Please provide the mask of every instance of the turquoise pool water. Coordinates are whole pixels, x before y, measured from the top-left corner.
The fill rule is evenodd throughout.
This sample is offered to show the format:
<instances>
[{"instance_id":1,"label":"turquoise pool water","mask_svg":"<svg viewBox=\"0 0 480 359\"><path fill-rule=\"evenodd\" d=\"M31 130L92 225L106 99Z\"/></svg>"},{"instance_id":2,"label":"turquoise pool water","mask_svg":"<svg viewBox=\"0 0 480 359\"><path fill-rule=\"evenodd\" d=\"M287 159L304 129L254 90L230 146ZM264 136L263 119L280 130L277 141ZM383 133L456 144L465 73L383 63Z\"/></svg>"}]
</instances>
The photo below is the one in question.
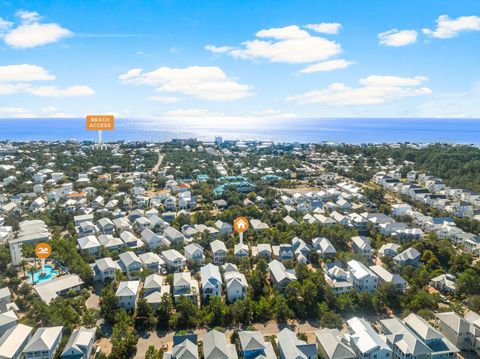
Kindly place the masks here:
<instances>
[{"instance_id":1,"label":"turquoise pool water","mask_svg":"<svg viewBox=\"0 0 480 359\"><path fill-rule=\"evenodd\" d=\"M40 273L41 273L41 269L39 269L34 272L33 276L35 284L46 282L56 277L59 273L50 265L45 265L45 276L41 276ZM30 273L29 276L29 280L28 278L29 283L32 283L32 276Z\"/></svg>"}]
</instances>

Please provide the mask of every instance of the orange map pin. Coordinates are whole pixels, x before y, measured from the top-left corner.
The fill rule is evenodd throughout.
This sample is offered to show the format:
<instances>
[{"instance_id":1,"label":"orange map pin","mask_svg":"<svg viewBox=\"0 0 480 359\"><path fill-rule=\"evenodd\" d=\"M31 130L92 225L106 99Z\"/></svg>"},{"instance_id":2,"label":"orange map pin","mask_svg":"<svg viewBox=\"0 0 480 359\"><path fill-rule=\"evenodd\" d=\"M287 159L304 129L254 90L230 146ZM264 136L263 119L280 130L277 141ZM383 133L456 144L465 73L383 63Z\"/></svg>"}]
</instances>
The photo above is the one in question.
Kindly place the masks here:
<instances>
[{"instance_id":1,"label":"orange map pin","mask_svg":"<svg viewBox=\"0 0 480 359\"><path fill-rule=\"evenodd\" d=\"M242 233L247 231L249 227L249 222L247 218L243 217L239 217L234 220L234 230L239 233Z\"/></svg>"},{"instance_id":2,"label":"orange map pin","mask_svg":"<svg viewBox=\"0 0 480 359\"><path fill-rule=\"evenodd\" d=\"M38 258L43 259L44 259L48 258L51 254L51 246L47 243L40 243L36 245L35 250L35 254Z\"/></svg>"}]
</instances>

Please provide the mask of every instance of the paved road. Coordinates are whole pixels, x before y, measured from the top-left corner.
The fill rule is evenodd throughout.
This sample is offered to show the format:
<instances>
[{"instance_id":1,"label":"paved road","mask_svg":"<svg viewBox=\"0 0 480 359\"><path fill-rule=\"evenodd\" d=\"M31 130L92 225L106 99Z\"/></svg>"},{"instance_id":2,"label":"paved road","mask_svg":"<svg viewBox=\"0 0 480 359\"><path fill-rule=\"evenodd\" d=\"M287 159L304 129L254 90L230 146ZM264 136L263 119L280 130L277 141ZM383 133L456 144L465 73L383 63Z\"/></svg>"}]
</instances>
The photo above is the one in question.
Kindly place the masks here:
<instances>
[{"instance_id":1,"label":"paved road","mask_svg":"<svg viewBox=\"0 0 480 359\"><path fill-rule=\"evenodd\" d=\"M151 172L158 172L161 165L163 161L164 157L163 155L159 154L158 160L154 167L152 168Z\"/></svg>"}]
</instances>

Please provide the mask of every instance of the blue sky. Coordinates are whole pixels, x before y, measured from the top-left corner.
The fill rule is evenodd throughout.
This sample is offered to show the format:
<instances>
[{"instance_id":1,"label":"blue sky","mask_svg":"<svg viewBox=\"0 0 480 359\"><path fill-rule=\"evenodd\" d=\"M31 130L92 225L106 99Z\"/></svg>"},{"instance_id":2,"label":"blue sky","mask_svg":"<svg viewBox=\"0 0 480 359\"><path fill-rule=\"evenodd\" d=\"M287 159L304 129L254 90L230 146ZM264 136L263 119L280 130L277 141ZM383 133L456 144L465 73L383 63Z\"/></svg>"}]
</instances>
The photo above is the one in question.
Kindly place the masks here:
<instances>
[{"instance_id":1,"label":"blue sky","mask_svg":"<svg viewBox=\"0 0 480 359\"><path fill-rule=\"evenodd\" d=\"M212 1L0 1L0 117L82 117L88 113L113 113L122 118L188 118L212 121L231 121L313 117L480 117L480 2L476 0L424 0L258 1Z\"/></svg>"}]
</instances>

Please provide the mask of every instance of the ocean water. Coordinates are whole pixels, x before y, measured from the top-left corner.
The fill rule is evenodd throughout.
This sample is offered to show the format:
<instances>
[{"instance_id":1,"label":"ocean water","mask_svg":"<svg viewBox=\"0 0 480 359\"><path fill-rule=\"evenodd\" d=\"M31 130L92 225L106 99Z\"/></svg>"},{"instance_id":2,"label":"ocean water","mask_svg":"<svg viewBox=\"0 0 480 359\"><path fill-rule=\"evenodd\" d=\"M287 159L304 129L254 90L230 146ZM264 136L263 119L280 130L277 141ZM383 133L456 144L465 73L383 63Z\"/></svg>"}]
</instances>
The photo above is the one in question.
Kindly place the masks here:
<instances>
[{"instance_id":1,"label":"ocean water","mask_svg":"<svg viewBox=\"0 0 480 359\"><path fill-rule=\"evenodd\" d=\"M418 118L414 119L396 118L338 118L332 119L322 118L320 119L300 119L221 121L213 119L208 121L194 119L162 120L116 119L115 131L103 131L104 141L129 140L163 141L178 138L194 137L203 140L213 140L215 136L221 136L225 139L251 139L272 140L276 142L301 142L316 143L324 141L342 142L355 144L364 143L409 142L427 143L436 142L472 144L480 144L480 119L446 119ZM0 140L25 141L45 140L49 141L73 139L82 140L97 140L97 131L86 131L84 118L77 119L0 119Z\"/></svg>"}]
</instances>

